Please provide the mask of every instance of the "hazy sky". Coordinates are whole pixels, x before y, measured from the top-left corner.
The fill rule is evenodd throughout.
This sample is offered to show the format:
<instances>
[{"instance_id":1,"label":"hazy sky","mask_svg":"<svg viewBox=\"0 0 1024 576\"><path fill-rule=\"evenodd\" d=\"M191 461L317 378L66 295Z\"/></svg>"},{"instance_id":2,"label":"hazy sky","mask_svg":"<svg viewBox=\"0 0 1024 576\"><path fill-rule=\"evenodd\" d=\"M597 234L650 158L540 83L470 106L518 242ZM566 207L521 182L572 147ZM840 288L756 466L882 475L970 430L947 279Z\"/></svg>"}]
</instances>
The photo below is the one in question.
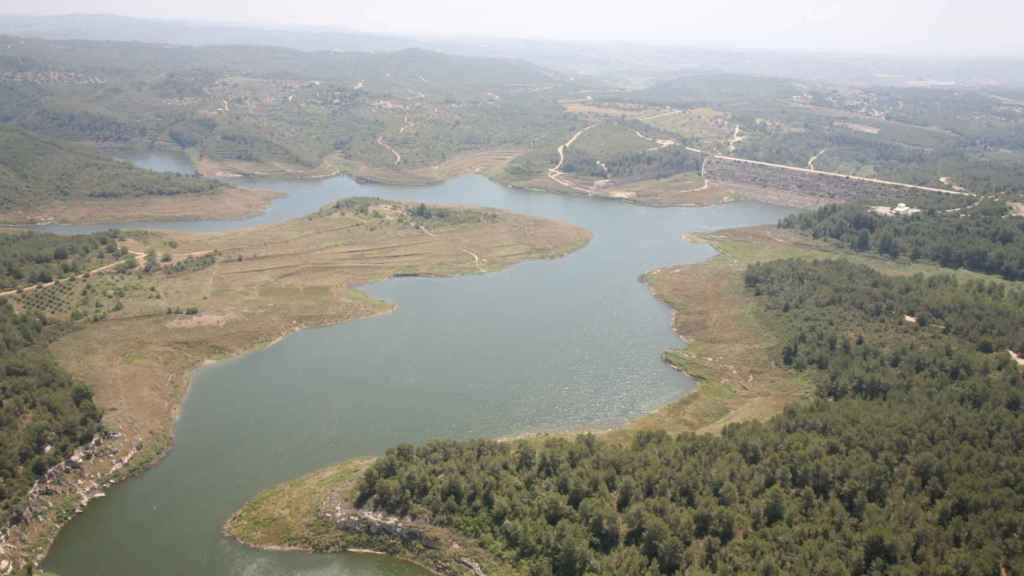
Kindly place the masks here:
<instances>
[{"instance_id":1,"label":"hazy sky","mask_svg":"<svg viewBox=\"0 0 1024 576\"><path fill-rule=\"evenodd\" d=\"M490 36L595 41L610 40L690 46L856 52L904 52L918 55L995 54L1024 56L1024 0L619 0L615 1L583 0L253 0L0 0L0 13L44 14L77 13L111 13L120 15L278 25L310 25L375 32L443 36Z\"/></svg>"}]
</instances>

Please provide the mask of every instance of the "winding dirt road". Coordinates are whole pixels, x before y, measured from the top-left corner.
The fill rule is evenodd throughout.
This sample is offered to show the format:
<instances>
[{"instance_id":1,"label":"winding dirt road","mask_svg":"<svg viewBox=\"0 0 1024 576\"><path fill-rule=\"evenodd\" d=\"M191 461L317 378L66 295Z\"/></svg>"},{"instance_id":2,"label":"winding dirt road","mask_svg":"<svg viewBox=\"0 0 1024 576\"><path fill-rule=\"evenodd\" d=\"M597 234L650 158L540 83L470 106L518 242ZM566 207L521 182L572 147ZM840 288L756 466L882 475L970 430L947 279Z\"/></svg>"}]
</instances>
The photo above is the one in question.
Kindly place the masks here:
<instances>
[{"instance_id":1,"label":"winding dirt road","mask_svg":"<svg viewBox=\"0 0 1024 576\"><path fill-rule=\"evenodd\" d=\"M402 159L400 153L391 146L384 141L383 136L378 136L377 143L388 150L394 155L395 159L394 166L398 166Z\"/></svg>"},{"instance_id":2,"label":"winding dirt road","mask_svg":"<svg viewBox=\"0 0 1024 576\"><path fill-rule=\"evenodd\" d=\"M678 143L674 140L668 139L657 139L646 136L638 130L634 130L635 135L654 144L654 146L645 150L649 152L660 150L669 147L674 146Z\"/></svg>"},{"instance_id":3,"label":"winding dirt road","mask_svg":"<svg viewBox=\"0 0 1024 576\"><path fill-rule=\"evenodd\" d=\"M486 273L487 271L483 264L486 260L481 258L479 255L472 251L465 248L459 248L464 253L472 257L479 272ZM427 235L431 237L436 237L438 236L424 226L420 225L417 227Z\"/></svg>"},{"instance_id":4,"label":"winding dirt road","mask_svg":"<svg viewBox=\"0 0 1024 576\"><path fill-rule=\"evenodd\" d=\"M576 141L583 134L598 125L592 124L578 131L566 142L558 147L559 160L558 164L553 168L549 169L548 176L551 180L562 186L591 195L593 195L593 190L579 186L567 179L561 169L565 162L565 153Z\"/></svg>"}]
</instances>

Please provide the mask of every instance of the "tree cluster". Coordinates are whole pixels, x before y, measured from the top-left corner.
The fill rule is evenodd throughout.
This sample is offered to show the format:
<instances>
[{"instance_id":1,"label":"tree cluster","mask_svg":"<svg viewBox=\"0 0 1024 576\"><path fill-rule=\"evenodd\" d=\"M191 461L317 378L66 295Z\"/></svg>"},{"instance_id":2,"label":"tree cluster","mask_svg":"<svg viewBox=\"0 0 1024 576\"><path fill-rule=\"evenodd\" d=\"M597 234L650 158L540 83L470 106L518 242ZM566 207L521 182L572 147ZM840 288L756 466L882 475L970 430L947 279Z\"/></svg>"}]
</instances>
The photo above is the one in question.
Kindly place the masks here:
<instances>
[{"instance_id":1,"label":"tree cluster","mask_svg":"<svg viewBox=\"0 0 1024 576\"><path fill-rule=\"evenodd\" d=\"M92 399L92 394L88 387L75 383L57 364L45 347L47 338L46 323L43 317L17 313L7 301L0 303L0 526L22 519L26 495L34 482L53 466L68 457L74 449L89 442L99 430L101 416Z\"/></svg>"},{"instance_id":2,"label":"tree cluster","mask_svg":"<svg viewBox=\"0 0 1024 576\"><path fill-rule=\"evenodd\" d=\"M985 200L976 206L958 211L927 211L907 216L882 216L857 205L830 205L815 211L791 215L780 222L780 227L794 229L817 238L835 240L855 251L878 253L888 257L932 261L949 268L965 268L974 271L1002 276L1010 280L1024 279L1024 219L1009 216L1009 207L1003 202Z\"/></svg>"}]
</instances>

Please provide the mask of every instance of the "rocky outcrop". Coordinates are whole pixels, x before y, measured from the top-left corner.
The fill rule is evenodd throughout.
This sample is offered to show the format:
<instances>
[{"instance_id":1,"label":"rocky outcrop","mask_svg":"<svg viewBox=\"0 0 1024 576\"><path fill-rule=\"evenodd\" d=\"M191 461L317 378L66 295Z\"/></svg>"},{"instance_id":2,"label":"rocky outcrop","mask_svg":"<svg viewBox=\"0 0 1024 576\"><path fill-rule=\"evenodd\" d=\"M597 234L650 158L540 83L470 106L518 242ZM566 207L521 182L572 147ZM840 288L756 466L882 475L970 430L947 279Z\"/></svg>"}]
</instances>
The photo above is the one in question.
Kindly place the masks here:
<instances>
[{"instance_id":1,"label":"rocky outcrop","mask_svg":"<svg viewBox=\"0 0 1024 576\"><path fill-rule=\"evenodd\" d=\"M332 494L321 503L319 516L343 535L342 541L348 550L362 552L382 552L410 560L437 574L445 576L487 576L480 563L467 555L467 550L452 539L444 530L406 518L401 518L374 511L354 508L347 500Z\"/></svg>"},{"instance_id":2,"label":"rocky outcrop","mask_svg":"<svg viewBox=\"0 0 1024 576\"><path fill-rule=\"evenodd\" d=\"M374 537L384 537L398 541L405 545L412 544L420 544L428 548L436 548L438 544L424 534L423 530L409 524L398 518L376 512L345 508L339 505L335 509L323 513L323 517L330 520L339 531L355 534L361 534Z\"/></svg>"},{"instance_id":3,"label":"rocky outcrop","mask_svg":"<svg viewBox=\"0 0 1024 576\"><path fill-rule=\"evenodd\" d=\"M460 558L460 562L471 570L474 576L487 576L479 564L471 559L467 558Z\"/></svg>"},{"instance_id":4,"label":"rocky outcrop","mask_svg":"<svg viewBox=\"0 0 1024 576\"><path fill-rule=\"evenodd\" d=\"M27 493L23 504L13 517L10 525L0 527L0 576L4 576L4 570L12 572L41 561L46 550L40 543L49 544L61 526L84 509L90 500L104 496L103 489L110 487L120 476L141 448L141 442L133 442L118 432L104 431L97 435L90 443L75 450L70 457L47 470L34 484Z\"/></svg>"}]
</instances>

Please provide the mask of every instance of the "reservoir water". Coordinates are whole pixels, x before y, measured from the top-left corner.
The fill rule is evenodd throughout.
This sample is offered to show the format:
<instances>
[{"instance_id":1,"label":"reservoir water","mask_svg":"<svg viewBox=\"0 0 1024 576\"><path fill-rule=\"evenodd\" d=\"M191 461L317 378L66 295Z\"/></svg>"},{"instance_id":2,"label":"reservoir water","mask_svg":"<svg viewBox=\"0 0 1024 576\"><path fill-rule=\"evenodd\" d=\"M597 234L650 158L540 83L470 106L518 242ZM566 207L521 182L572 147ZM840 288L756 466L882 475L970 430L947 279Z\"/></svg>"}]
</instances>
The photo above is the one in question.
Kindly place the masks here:
<instances>
[{"instance_id":1,"label":"reservoir water","mask_svg":"<svg viewBox=\"0 0 1024 576\"><path fill-rule=\"evenodd\" d=\"M680 233L773 223L790 210L753 203L736 203L718 207L653 209L612 201L509 190L479 176L466 176L431 187L408 188L360 184L344 177L315 181L258 180L241 183L286 192L264 215L246 220L131 224L127 226L213 231L277 222L306 214L337 198L374 195L395 200L481 205L570 222L591 230L594 239L583 249L562 259L522 263L497 273L442 279L400 278L364 287L368 294L400 305L393 314L326 328L301 331L264 350L198 369L177 423L175 448L158 466L110 490L63 529L43 567L62 576L281 575L371 576L427 574L420 568L388 558L353 554L326 555L249 550L220 535L221 524L245 501L274 484L347 458L378 454L397 443L615 425L648 412L687 391L693 383L661 362L661 352L682 344L672 333L670 310L651 296L639 275L661 266L697 262L714 255L710 247L685 243ZM130 158L145 167L188 172L187 161L167 154ZM64 233L106 228L49 226L44 229Z\"/></svg>"}]
</instances>

